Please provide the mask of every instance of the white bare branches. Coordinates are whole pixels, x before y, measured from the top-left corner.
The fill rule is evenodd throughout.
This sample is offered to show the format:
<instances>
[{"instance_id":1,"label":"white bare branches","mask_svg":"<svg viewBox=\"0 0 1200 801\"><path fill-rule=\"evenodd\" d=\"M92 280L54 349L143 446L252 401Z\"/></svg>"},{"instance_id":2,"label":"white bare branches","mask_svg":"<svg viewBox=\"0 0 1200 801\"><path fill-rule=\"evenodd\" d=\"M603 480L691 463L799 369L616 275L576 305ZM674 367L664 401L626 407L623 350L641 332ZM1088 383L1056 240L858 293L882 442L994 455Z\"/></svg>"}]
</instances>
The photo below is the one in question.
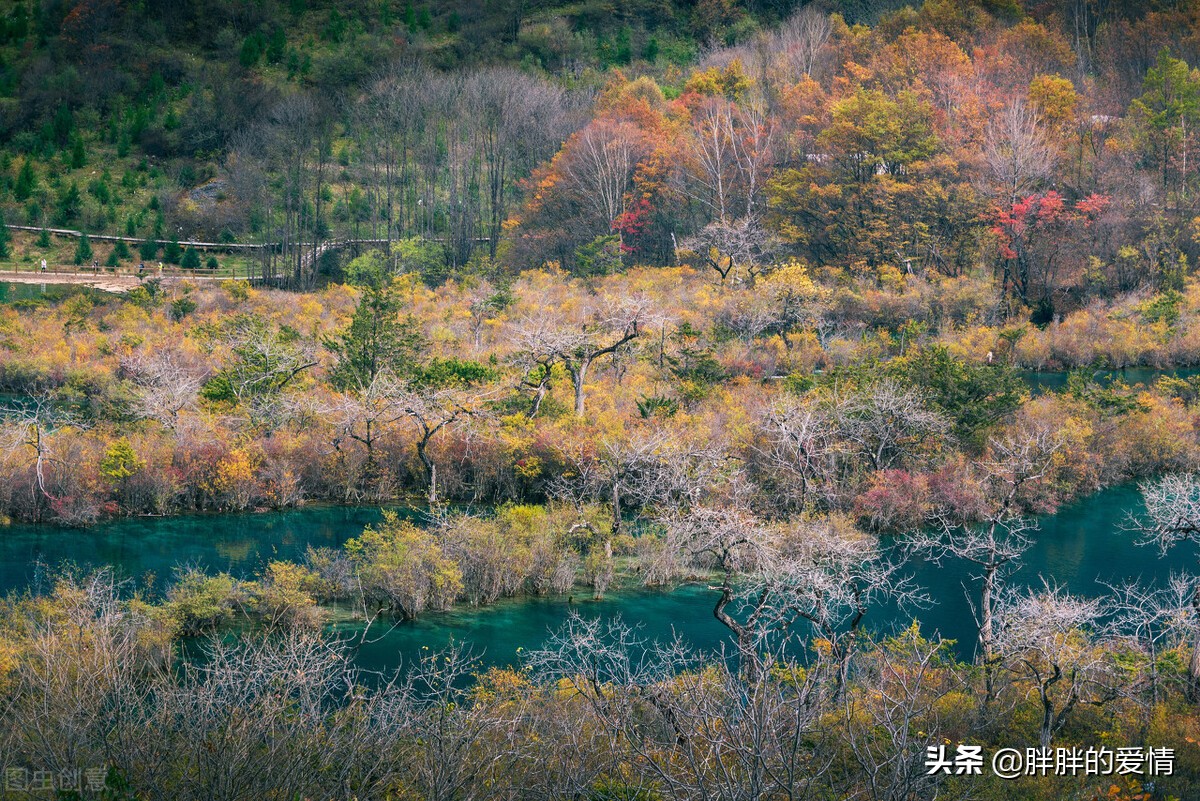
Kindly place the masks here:
<instances>
[{"instance_id":1,"label":"white bare branches","mask_svg":"<svg viewBox=\"0 0 1200 801\"><path fill-rule=\"evenodd\" d=\"M928 408L926 399L916 390L904 387L890 379L884 379L860 391L840 399L835 408L835 412L841 432L858 450L874 470L886 470L915 455L931 441L944 439L951 425L944 415Z\"/></svg>"},{"instance_id":2,"label":"white bare branches","mask_svg":"<svg viewBox=\"0 0 1200 801\"><path fill-rule=\"evenodd\" d=\"M1033 544L1030 534L1037 529L1037 522L1024 511L1021 495L1023 490L1046 476L1061 445L1059 435L1041 428L1011 433L990 443L990 457L983 466L987 476L985 483L985 510L982 521L963 521L956 510L935 508L931 515L936 531L916 533L908 542L909 548L938 564L949 556L974 564L977 571L974 577L980 584L980 599L976 611L979 639L978 658L986 668L987 693L990 700L994 693L994 668L998 660L996 608L1008 577L1019 568L1022 556Z\"/></svg>"},{"instance_id":3,"label":"white bare branches","mask_svg":"<svg viewBox=\"0 0 1200 801\"><path fill-rule=\"evenodd\" d=\"M517 324L514 334L518 347L524 354L525 363L548 371L555 363L561 364L571 377L574 387L576 416L583 417L585 412L585 383L589 369L595 360L606 355L614 355L640 335L642 322L649 310L649 303L644 297L636 296L629 298L596 298L572 315L549 310L534 317L526 317Z\"/></svg>"},{"instance_id":4,"label":"white bare branches","mask_svg":"<svg viewBox=\"0 0 1200 801\"><path fill-rule=\"evenodd\" d=\"M1145 506L1145 515L1129 517L1128 527L1142 535L1142 543L1156 545L1164 557L1175 545L1184 542L1200 542L1200 476L1194 473L1168 475L1139 485ZM1200 579L1193 573L1172 578L1171 587L1176 596L1172 605L1182 621L1190 617L1189 696L1194 700L1200 696L1200 627L1194 621L1200 617Z\"/></svg>"},{"instance_id":5,"label":"white bare branches","mask_svg":"<svg viewBox=\"0 0 1200 801\"><path fill-rule=\"evenodd\" d=\"M803 76L815 76L819 57L832 34L832 26L829 16L810 4L806 6L787 20L777 33L778 45L782 51L781 58L789 78L797 79Z\"/></svg>"},{"instance_id":6,"label":"white bare branches","mask_svg":"<svg viewBox=\"0 0 1200 801\"><path fill-rule=\"evenodd\" d=\"M786 506L792 505L802 508L815 498L824 498L835 490L840 461L848 454L848 449L840 439L838 425L826 406L814 397L788 398L773 406L767 411L762 423L763 443L758 450L768 474L781 491L780 496Z\"/></svg>"},{"instance_id":7,"label":"white bare branches","mask_svg":"<svg viewBox=\"0 0 1200 801\"><path fill-rule=\"evenodd\" d=\"M1041 130L1039 115L1019 97L1014 97L987 129L984 146L984 156L997 193L1011 202L1015 202L1051 175L1054 166L1051 147Z\"/></svg>"},{"instance_id":8,"label":"white bare branches","mask_svg":"<svg viewBox=\"0 0 1200 801\"><path fill-rule=\"evenodd\" d=\"M778 240L766 229L758 215L751 215L728 221L716 220L707 225L694 235L681 242L682 249L694 252L712 269L717 273L722 283L732 278L739 278L748 284L763 271L764 265L770 262L778 248Z\"/></svg>"},{"instance_id":9,"label":"white bare branches","mask_svg":"<svg viewBox=\"0 0 1200 801\"><path fill-rule=\"evenodd\" d=\"M886 553L875 538L858 531L841 518L829 517L789 527L771 551L771 561L751 579L767 599L764 608L772 610L765 616L775 626L786 631L799 621L808 622L812 634L826 644L838 668L836 684L840 689L847 681L850 661L868 611L881 602L893 602L904 608L920 607L928 604L927 596L905 571L904 555Z\"/></svg>"},{"instance_id":10,"label":"white bare branches","mask_svg":"<svg viewBox=\"0 0 1200 801\"><path fill-rule=\"evenodd\" d=\"M1144 535L1144 542L1157 546L1164 555L1175 545L1184 541L1200 541L1200 473L1180 473L1167 475L1155 480L1139 484L1145 507L1145 516L1130 519L1130 526Z\"/></svg>"},{"instance_id":11,"label":"white bare branches","mask_svg":"<svg viewBox=\"0 0 1200 801\"><path fill-rule=\"evenodd\" d=\"M79 427L83 424L75 413L58 402L50 391L39 391L23 402L0 413L0 446L12 453L24 450L31 455L36 482L36 490L45 500L53 502L55 498L48 488L47 469L60 461L55 457L52 434L55 430L67 427Z\"/></svg>"},{"instance_id":12,"label":"white bare branches","mask_svg":"<svg viewBox=\"0 0 1200 801\"><path fill-rule=\"evenodd\" d=\"M624 121L599 120L586 127L572 139L564 165L564 172L584 203L589 206L598 229L608 230L611 224L625 209L626 194L633 176L634 168L646 151L646 144L640 131L634 124Z\"/></svg>"},{"instance_id":13,"label":"white bare branches","mask_svg":"<svg viewBox=\"0 0 1200 801\"><path fill-rule=\"evenodd\" d=\"M121 371L131 379L135 386L136 405L135 412L139 417L156 421L173 432L178 429L180 413L194 407L199 391L207 377L206 372L197 372L188 365L178 353L168 350L148 354L140 353L121 359Z\"/></svg>"},{"instance_id":14,"label":"white bare branches","mask_svg":"<svg viewBox=\"0 0 1200 801\"><path fill-rule=\"evenodd\" d=\"M685 179L683 183L690 195L705 206L714 220L728 225L735 218L750 219L755 216L761 190L765 183L773 155L775 124L762 103L757 101L735 103L719 97L707 99L694 115L691 136L686 140L688 157L684 165Z\"/></svg>"},{"instance_id":15,"label":"white bare branches","mask_svg":"<svg viewBox=\"0 0 1200 801\"><path fill-rule=\"evenodd\" d=\"M1030 685L1042 708L1039 742L1042 748L1048 748L1054 735L1065 725L1072 711L1081 703L1100 705L1119 697L1122 692L1113 663L1114 650L1102 646L1111 635L1110 624L1105 622L1108 611L1106 603L1099 599L1085 599L1070 595L1059 587L1045 582L1043 589L1008 593L998 607L996 647L1012 673Z\"/></svg>"}]
</instances>

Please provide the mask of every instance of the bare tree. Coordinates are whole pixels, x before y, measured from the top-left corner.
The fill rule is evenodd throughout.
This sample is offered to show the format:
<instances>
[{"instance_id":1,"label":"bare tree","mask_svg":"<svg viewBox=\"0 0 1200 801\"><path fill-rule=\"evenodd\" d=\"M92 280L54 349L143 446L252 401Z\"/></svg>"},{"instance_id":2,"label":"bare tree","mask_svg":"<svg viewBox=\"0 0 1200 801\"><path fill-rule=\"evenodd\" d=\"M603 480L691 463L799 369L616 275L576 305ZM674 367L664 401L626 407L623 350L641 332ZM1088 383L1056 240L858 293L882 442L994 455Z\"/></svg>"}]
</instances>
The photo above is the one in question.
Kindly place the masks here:
<instances>
[{"instance_id":1,"label":"bare tree","mask_svg":"<svg viewBox=\"0 0 1200 801\"><path fill-rule=\"evenodd\" d=\"M38 751L39 764L58 772L104 761L106 746L125 758L143 756L150 770L162 755L142 741L142 713L153 697L153 683L169 673L170 650L155 651L151 645L156 639L152 621L131 611L121 600L122 585L108 569L77 577L61 576L52 598L59 615L29 621L24 658L14 662L6 697L13 703L12 717L6 717Z\"/></svg>"},{"instance_id":2,"label":"bare tree","mask_svg":"<svg viewBox=\"0 0 1200 801\"><path fill-rule=\"evenodd\" d=\"M517 326L516 337L519 348L531 363L544 366L560 363L571 377L574 387L575 413L579 418L585 415L585 384L589 369L598 358L615 354L639 336L641 322L647 307L645 302L636 298L622 302L597 297L572 320L560 314L549 314L533 319L527 317Z\"/></svg>"},{"instance_id":3,"label":"bare tree","mask_svg":"<svg viewBox=\"0 0 1200 801\"><path fill-rule=\"evenodd\" d=\"M863 632L863 624L868 612L882 602L892 602L903 608L921 607L928 603L928 597L905 572L906 560L904 554L889 554L875 538L860 532L843 519L832 516L788 526L752 581L767 596L767 608L772 610L771 623L786 630L805 621L812 633L829 652L836 671L834 683L836 695L844 689L849 678L850 663Z\"/></svg>"},{"instance_id":4,"label":"bare tree","mask_svg":"<svg viewBox=\"0 0 1200 801\"><path fill-rule=\"evenodd\" d=\"M956 669L949 642L941 639L925 640L915 625L889 639L875 642L871 648L866 649L855 676L853 691L843 694L843 707L846 747L859 769L865 797L876 801L905 801L909 799L936 797L944 774L930 771L925 762L930 747L940 743L957 710L945 703L948 696L969 690L963 676Z\"/></svg>"},{"instance_id":5,"label":"bare tree","mask_svg":"<svg viewBox=\"0 0 1200 801\"><path fill-rule=\"evenodd\" d=\"M996 668L1001 656L996 647L997 628L996 609L1009 577L1020 567L1021 556L1033 545L1030 533L1038 529L1037 520L1024 512L1022 490L1047 476L1062 441L1057 436L1044 430L1035 430L1024 435L1012 434L991 443L992 459L985 463L984 508L982 521L963 520L958 512L944 507L934 509L931 516L937 529L913 535L908 546L938 565L949 556L970 562L978 572L973 577L981 585L978 605L972 604L978 630L977 658L984 665L988 701L995 697Z\"/></svg>"},{"instance_id":6,"label":"bare tree","mask_svg":"<svg viewBox=\"0 0 1200 801\"><path fill-rule=\"evenodd\" d=\"M740 269L745 275L744 283L752 285L755 277L762 273L764 266L770 262L778 248L778 241L770 234L757 214L726 222L718 220L710 223L680 244L681 249L694 252L709 267L717 273L722 284L736 276Z\"/></svg>"},{"instance_id":7,"label":"bare tree","mask_svg":"<svg viewBox=\"0 0 1200 801\"><path fill-rule=\"evenodd\" d=\"M552 388L554 376L554 369L557 358L554 352L546 349L538 351L523 349L516 352L512 358L512 363L518 368L520 376L516 388L519 393L530 395L528 418L532 420L537 417L541 410L542 404ZM525 343L529 345L535 344L532 339Z\"/></svg>"},{"instance_id":8,"label":"bare tree","mask_svg":"<svg viewBox=\"0 0 1200 801\"><path fill-rule=\"evenodd\" d=\"M808 4L786 21L777 34L781 51L781 59L790 77L797 79L804 75L816 78L819 57L832 34L832 26L829 16L818 9L815 4Z\"/></svg>"},{"instance_id":9,"label":"bare tree","mask_svg":"<svg viewBox=\"0 0 1200 801\"><path fill-rule=\"evenodd\" d=\"M691 564L717 571L721 578L720 584L712 588L720 592L713 610L714 616L735 635L741 672L751 680L762 670L761 649L767 623L763 619L768 613L769 589L763 588L753 597L744 613L744 620L731 614L739 608L735 601L740 597L745 597L743 579L745 575L758 574L759 568L769 560L772 532L768 525L744 508L734 504L697 506L665 519L669 547L686 555Z\"/></svg>"},{"instance_id":10,"label":"bare tree","mask_svg":"<svg viewBox=\"0 0 1200 801\"><path fill-rule=\"evenodd\" d=\"M1112 662L1114 651L1103 646L1110 633L1106 620L1107 607L1101 600L1076 598L1047 583L1042 589L1007 593L998 606L996 648L1014 675L1030 684L1042 710L1039 732L1039 746L1048 749L1053 737L1066 723L1074 709L1081 703L1101 706L1121 696L1120 680Z\"/></svg>"},{"instance_id":11,"label":"bare tree","mask_svg":"<svg viewBox=\"0 0 1200 801\"><path fill-rule=\"evenodd\" d=\"M1013 97L998 117L989 124L985 135L984 158L998 194L1006 197L1009 203L1013 203L1043 180L1049 177L1054 167L1051 146L1041 129L1038 114L1019 97Z\"/></svg>"},{"instance_id":12,"label":"bare tree","mask_svg":"<svg viewBox=\"0 0 1200 801\"><path fill-rule=\"evenodd\" d=\"M460 646L453 646L446 650L424 656L414 667L414 674L411 679L412 695L417 701L411 705L411 718L403 729L415 748L409 767L411 779L424 798L435 801L489 797L487 789L495 780L494 770L504 750L489 747L488 739L502 723L486 705L473 703L469 678L479 672L479 656Z\"/></svg>"},{"instance_id":13,"label":"bare tree","mask_svg":"<svg viewBox=\"0 0 1200 801\"><path fill-rule=\"evenodd\" d=\"M395 382L385 391L390 398L389 402L403 418L407 418L416 430L416 448L418 457L425 471L427 486L427 498L431 506L439 504L437 463L428 449L435 436L482 412L484 404L493 395L488 390L466 386L431 387L412 382Z\"/></svg>"},{"instance_id":14,"label":"bare tree","mask_svg":"<svg viewBox=\"0 0 1200 801\"><path fill-rule=\"evenodd\" d=\"M819 671L808 671L776 650L768 658L774 668L751 676L730 669L722 658L706 658L678 640L646 643L631 626L619 620L585 619L574 615L527 663L542 685L558 687L580 701L589 718L582 728L607 731L624 746L614 766L629 793L648 787L678 798L742 799L755 798L804 799L819 792L834 755L821 735L830 706Z\"/></svg>"},{"instance_id":15,"label":"bare tree","mask_svg":"<svg viewBox=\"0 0 1200 801\"><path fill-rule=\"evenodd\" d=\"M1131 515L1127 524L1130 529L1140 534L1142 543L1158 546L1163 557L1177 545L1184 542L1200 543L1200 475L1192 472L1167 475L1155 480L1139 484L1146 512L1141 515ZM1193 626L1189 664L1189 696L1193 699L1200 698L1200 626ZM1200 580L1193 574L1179 580L1178 587L1188 587L1191 591L1190 604L1193 615L1200 616Z\"/></svg>"},{"instance_id":16,"label":"bare tree","mask_svg":"<svg viewBox=\"0 0 1200 801\"><path fill-rule=\"evenodd\" d=\"M77 427L81 425L78 416L58 402L51 391L40 391L30 396L28 400L0 413L3 424L0 428L0 446L11 452L26 451L30 454L35 477L35 494L39 494L48 502L57 500L48 487L47 469L61 463L54 452L52 432L68 427Z\"/></svg>"},{"instance_id":17,"label":"bare tree","mask_svg":"<svg viewBox=\"0 0 1200 801\"><path fill-rule=\"evenodd\" d=\"M571 493L577 495L582 494L609 504L611 510L612 532L617 535L622 530L622 511L625 504L632 503L644 506L652 501L656 495L646 496L647 489L654 493L653 487L664 470L663 463L673 435L666 431L658 431L635 439L604 439L593 457L585 460L576 459L573 474L568 480L578 485L579 492Z\"/></svg>"},{"instance_id":18,"label":"bare tree","mask_svg":"<svg viewBox=\"0 0 1200 801\"><path fill-rule=\"evenodd\" d=\"M567 157L564 162L564 173L585 206L589 208L596 230L609 230L613 221L625 211L627 192L633 177L634 168L648 148L639 129L630 122L601 119L594 122L573 137L567 144Z\"/></svg>"},{"instance_id":19,"label":"bare tree","mask_svg":"<svg viewBox=\"0 0 1200 801\"><path fill-rule=\"evenodd\" d=\"M1113 618L1113 627L1142 658L1145 677L1144 684L1149 693L1147 711L1153 709L1161 701L1170 677L1160 673L1162 654L1177 648L1192 649L1200 623L1195 605L1197 579L1189 574L1173 573L1165 586L1148 585L1131 580L1115 585L1109 585L1110 595L1109 607ZM1182 689L1190 693L1190 680Z\"/></svg>"},{"instance_id":20,"label":"bare tree","mask_svg":"<svg viewBox=\"0 0 1200 801\"><path fill-rule=\"evenodd\" d=\"M230 393L241 404L257 397L272 397L281 392L306 371L319 364L313 342L274 328L263 319L249 315L241 315L229 321L220 335L220 340L230 353L220 370Z\"/></svg>"},{"instance_id":21,"label":"bare tree","mask_svg":"<svg viewBox=\"0 0 1200 801\"><path fill-rule=\"evenodd\" d=\"M479 126L478 149L483 156L487 215L485 222L491 257L495 258L502 231L502 225L507 218L514 175L528 174L539 163L549 158L572 126L564 91L551 83L515 69L493 68L471 75L467 82L467 95L479 112L473 115Z\"/></svg>"},{"instance_id":22,"label":"bare tree","mask_svg":"<svg viewBox=\"0 0 1200 801\"><path fill-rule=\"evenodd\" d=\"M178 353L167 350L148 354L137 354L121 359L121 371L130 377L135 385L136 404L135 411L139 417L154 420L173 432L178 429L180 412L193 407L197 399L200 389L207 377L205 373L195 371L185 364Z\"/></svg>"},{"instance_id":23,"label":"bare tree","mask_svg":"<svg viewBox=\"0 0 1200 801\"><path fill-rule=\"evenodd\" d=\"M865 458L873 470L885 470L915 457L932 441L942 441L951 427L944 415L928 408L925 398L915 390L906 388L891 379L884 379L835 400L834 411L842 435L855 446L860 456Z\"/></svg>"},{"instance_id":24,"label":"bare tree","mask_svg":"<svg viewBox=\"0 0 1200 801\"><path fill-rule=\"evenodd\" d=\"M760 438L754 449L761 463L759 481L778 489L779 506L802 509L815 499L827 500L836 490L841 463L849 454L849 450L839 437L837 421L824 403L812 397L786 399L767 410L760 423Z\"/></svg>"},{"instance_id":25,"label":"bare tree","mask_svg":"<svg viewBox=\"0 0 1200 801\"><path fill-rule=\"evenodd\" d=\"M333 425L332 444L336 451L343 454L342 447L346 440L359 443L365 451L365 461L362 477L369 489L379 477L376 450L380 438L389 426L404 418L405 412L397 402L397 389L401 384L390 371L386 370L375 374L365 386L360 385L330 398L310 403L313 413ZM387 495L387 487L373 487L379 495Z\"/></svg>"},{"instance_id":26,"label":"bare tree","mask_svg":"<svg viewBox=\"0 0 1200 801\"><path fill-rule=\"evenodd\" d=\"M526 655L523 663L540 686L559 686L577 723L563 733L572 758L571 766L556 766L556 780L562 794L545 796L551 798L594 792L596 781L604 775L617 776L628 766L626 744L643 735L637 720L639 713L653 710L646 701L653 698L653 688L671 676L671 669L687 666L686 660L674 658L674 647L645 642L634 628L619 618L585 618L573 612L563 626L553 632L543 647ZM629 776L634 788L644 783L638 776ZM597 738L590 732L603 733Z\"/></svg>"}]
</instances>

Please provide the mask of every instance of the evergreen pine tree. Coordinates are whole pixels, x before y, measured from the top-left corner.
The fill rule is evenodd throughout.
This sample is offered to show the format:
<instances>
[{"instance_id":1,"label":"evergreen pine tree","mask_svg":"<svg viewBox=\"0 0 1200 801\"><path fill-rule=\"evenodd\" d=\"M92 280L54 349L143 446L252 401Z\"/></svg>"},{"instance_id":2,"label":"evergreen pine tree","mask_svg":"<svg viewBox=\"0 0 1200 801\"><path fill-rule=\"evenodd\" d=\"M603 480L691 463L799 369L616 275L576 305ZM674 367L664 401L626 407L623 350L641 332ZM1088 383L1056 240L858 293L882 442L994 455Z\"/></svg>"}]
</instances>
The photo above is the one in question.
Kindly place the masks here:
<instances>
[{"instance_id":1,"label":"evergreen pine tree","mask_svg":"<svg viewBox=\"0 0 1200 801\"><path fill-rule=\"evenodd\" d=\"M57 216L60 223L67 224L75 220L82 211L82 199L77 184L73 181L60 192L57 199Z\"/></svg>"},{"instance_id":2,"label":"evergreen pine tree","mask_svg":"<svg viewBox=\"0 0 1200 801\"><path fill-rule=\"evenodd\" d=\"M198 252L192 247L188 247L183 255L181 264L182 268L190 270L196 270L200 268L201 262Z\"/></svg>"},{"instance_id":3,"label":"evergreen pine tree","mask_svg":"<svg viewBox=\"0 0 1200 801\"><path fill-rule=\"evenodd\" d=\"M377 375L386 370L401 376L411 373L426 343L411 316L401 320L403 301L394 288L388 263L377 250L354 259L347 268L348 280L362 288L363 294L347 328L337 339L329 342L329 346L339 357L331 377L334 384L340 388L370 385Z\"/></svg>"},{"instance_id":4,"label":"evergreen pine tree","mask_svg":"<svg viewBox=\"0 0 1200 801\"><path fill-rule=\"evenodd\" d=\"M79 169L87 164L86 153L83 142L81 137L77 136L73 139L70 157L70 166L75 169Z\"/></svg>"},{"instance_id":5,"label":"evergreen pine tree","mask_svg":"<svg viewBox=\"0 0 1200 801\"><path fill-rule=\"evenodd\" d=\"M17 201L22 201L29 199L37 185L37 178L33 168L31 157L26 156L17 177L16 183L14 189L14 195Z\"/></svg>"},{"instance_id":6,"label":"evergreen pine tree","mask_svg":"<svg viewBox=\"0 0 1200 801\"><path fill-rule=\"evenodd\" d=\"M171 264L179 264L182 255L182 251L177 239L173 238L163 249L164 253L163 258L166 263Z\"/></svg>"},{"instance_id":7,"label":"evergreen pine tree","mask_svg":"<svg viewBox=\"0 0 1200 801\"><path fill-rule=\"evenodd\" d=\"M79 239L74 259L74 263L77 265L88 263L93 259L93 251L91 247L90 242L86 234L82 234Z\"/></svg>"}]
</instances>

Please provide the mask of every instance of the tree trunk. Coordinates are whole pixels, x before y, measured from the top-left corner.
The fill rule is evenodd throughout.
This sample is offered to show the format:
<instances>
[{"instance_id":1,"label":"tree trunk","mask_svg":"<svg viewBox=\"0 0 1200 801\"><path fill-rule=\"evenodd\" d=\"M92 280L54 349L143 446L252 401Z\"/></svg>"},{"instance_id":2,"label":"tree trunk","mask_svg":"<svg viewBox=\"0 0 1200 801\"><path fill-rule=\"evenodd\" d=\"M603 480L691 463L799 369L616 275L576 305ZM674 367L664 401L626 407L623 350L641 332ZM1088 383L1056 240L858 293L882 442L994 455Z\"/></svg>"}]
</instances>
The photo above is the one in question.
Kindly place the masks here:
<instances>
[{"instance_id":1,"label":"tree trunk","mask_svg":"<svg viewBox=\"0 0 1200 801\"><path fill-rule=\"evenodd\" d=\"M1189 698L1193 703L1200 699L1200 628L1199 626L1193 638L1192 651L1189 663L1189 687L1188 692ZM1200 614L1200 587L1198 587L1193 597L1193 609Z\"/></svg>"},{"instance_id":2,"label":"tree trunk","mask_svg":"<svg viewBox=\"0 0 1200 801\"><path fill-rule=\"evenodd\" d=\"M427 452L428 438L417 441L417 446L419 458L425 468L428 486L427 499L431 506L436 505L438 501L437 486L437 477L436 464Z\"/></svg>"},{"instance_id":3,"label":"tree trunk","mask_svg":"<svg viewBox=\"0 0 1200 801\"><path fill-rule=\"evenodd\" d=\"M614 480L611 493L612 517L612 534L615 536L620 533L622 523L621 510L621 506L620 485L619 480Z\"/></svg>"},{"instance_id":4,"label":"tree trunk","mask_svg":"<svg viewBox=\"0 0 1200 801\"><path fill-rule=\"evenodd\" d=\"M980 624L979 637L980 655L985 663L991 661L993 654L993 630L994 626L993 617L992 600L996 571L996 566L988 564L986 570L982 584L980 608Z\"/></svg>"},{"instance_id":5,"label":"tree trunk","mask_svg":"<svg viewBox=\"0 0 1200 801\"><path fill-rule=\"evenodd\" d=\"M1041 695L1043 710L1043 716L1040 731L1039 743L1042 750L1048 750L1052 740L1053 718L1053 709L1048 695L1045 689L1043 689Z\"/></svg>"},{"instance_id":6,"label":"tree trunk","mask_svg":"<svg viewBox=\"0 0 1200 801\"><path fill-rule=\"evenodd\" d=\"M530 419L536 418L540 411L541 406L547 393L547 386L543 381L536 389L529 416Z\"/></svg>"},{"instance_id":7,"label":"tree trunk","mask_svg":"<svg viewBox=\"0 0 1200 801\"><path fill-rule=\"evenodd\" d=\"M575 396L575 416L582 418L585 414L585 403L584 384L587 370L591 361L587 359L581 359L577 367L570 371L573 379Z\"/></svg>"},{"instance_id":8,"label":"tree trunk","mask_svg":"<svg viewBox=\"0 0 1200 801\"><path fill-rule=\"evenodd\" d=\"M754 639L751 631L734 620L724 609L733 601L732 589L727 581L721 588L721 594L714 609L715 618L736 635L737 641L739 664L739 671L746 682L752 684L757 681L760 671L759 659L754 646Z\"/></svg>"}]
</instances>

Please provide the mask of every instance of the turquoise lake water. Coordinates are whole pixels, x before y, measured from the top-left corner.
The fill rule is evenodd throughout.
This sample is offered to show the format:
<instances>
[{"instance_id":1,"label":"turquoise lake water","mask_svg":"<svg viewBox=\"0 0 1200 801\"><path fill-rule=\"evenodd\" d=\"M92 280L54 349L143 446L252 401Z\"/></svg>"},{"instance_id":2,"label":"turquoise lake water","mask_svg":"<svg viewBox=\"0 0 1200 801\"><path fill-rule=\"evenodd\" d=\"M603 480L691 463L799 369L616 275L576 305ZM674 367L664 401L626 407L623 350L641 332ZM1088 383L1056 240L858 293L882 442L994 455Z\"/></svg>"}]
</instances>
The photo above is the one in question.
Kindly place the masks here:
<instances>
[{"instance_id":1,"label":"turquoise lake water","mask_svg":"<svg viewBox=\"0 0 1200 801\"><path fill-rule=\"evenodd\" d=\"M1183 378L1200 375L1200 368L1182 368L1161 370L1147 367L1128 367L1118 370L1085 370L1084 374L1102 385L1107 385L1119 380L1131 386L1139 384L1151 385L1161 376L1171 376ZM1018 373L1035 394L1062 391L1067 387L1070 373L1066 372L1043 372L1022 370Z\"/></svg>"},{"instance_id":2,"label":"turquoise lake water","mask_svg":"<svg viewBox=\"0 0 1200 801\"><path fill-rule=\"evenodd\" d=\"M308 545L338 546L381 516L378 509L321 506L277 513L122 520L83 530L21 525L0 530L0 590L20 589L41 581L41 565L56 565L67 559L81 566L113 564L126 576L142 579L150 571L162 585L176 565L188 563L250 576L272 558L300 558ZM626 622L639 625L644 639L667 639L677 633L698 649L714 650L731 641L712 615L715 592L694 584L669 591L625 590L595 602L583 587L569 597L506 600L487 608L464 607L394 626L377 623L367 644L359 650L359 664L372 669L392 669L453 641L470 645L489 664L512 664L519 660L519 649L534 649L575 610L585 615L621 616ZM1179 548L1165 559L1155 549L1139 545L1120 526L1129 511L1141 508L1137 487L1121 485L1061 509L1059 514L1043 519L1037 538L1014 582L1037 585L1043 577L1087 596L1104 592L1100 582L1136 578L1161 581L1172 571L1196 566L1195 549ZM938 603L918 613L924 632L958 639L961 653L969 657L975 638L964 585L975 591L967 565L951 561L940 567L922 562L912 567L916 579ZM878 631L909 624L912 618L891 609L878 609L867 620ZM358 630L349 624L338 629L349 638Z\"/></svg>"}]
</instances>

